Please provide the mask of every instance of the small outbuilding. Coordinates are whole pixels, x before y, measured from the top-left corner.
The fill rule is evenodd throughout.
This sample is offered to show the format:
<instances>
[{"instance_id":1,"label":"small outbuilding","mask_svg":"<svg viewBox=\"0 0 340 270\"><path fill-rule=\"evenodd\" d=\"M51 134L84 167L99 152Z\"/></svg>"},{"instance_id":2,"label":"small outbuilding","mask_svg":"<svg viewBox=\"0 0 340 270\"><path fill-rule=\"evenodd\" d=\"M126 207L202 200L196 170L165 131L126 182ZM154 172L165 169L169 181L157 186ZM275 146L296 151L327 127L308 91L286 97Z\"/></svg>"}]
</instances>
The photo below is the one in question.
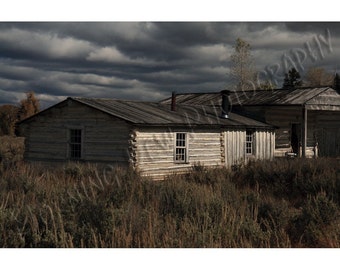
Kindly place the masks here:
<instances>
[{"instance_id":1,"label":"small outbuilding","mask_svg":"<svg viewBox=\"0 0 340 270\"><path fill-rule=\"evenodd\" d=\"M268 123L277 127L276 131L275 154L276 157L291 155L311 157L323 156L326 157L340 157L340 91L329 87L324 87L310 88L289 89L260 90L237 92L229 92L230 111ZM209 93L190 93L177 95L177 103L189 106L219 106L221 99L220 92L211 92ZM163 104L170 104L171 98L162 101Z\"/></svg>"},{"instance_id":2,"label":"small outbuilding","mask_svg":"<svg viewBox=\"0 0 340 270\"><path fill-rule=\"evenodd\" d=\"M132 167L137 170L143 175L150 176L155 179L162 179L165 175L186 171L197 163L206 166L230 166L246 162L250 159L272 159L274 155L275 143L274 126L234 113L230 113L225 110L228 106L226 98L221 99L221 104L218 108L209 106L191 106L184 104L176 104L176 97L174 96L169 104L93 98L69 98L21 122L19 126L21 135L25 137L25 160L35 162L64 162L71 161L115 164Z\"/></svg>"}]
</instances>

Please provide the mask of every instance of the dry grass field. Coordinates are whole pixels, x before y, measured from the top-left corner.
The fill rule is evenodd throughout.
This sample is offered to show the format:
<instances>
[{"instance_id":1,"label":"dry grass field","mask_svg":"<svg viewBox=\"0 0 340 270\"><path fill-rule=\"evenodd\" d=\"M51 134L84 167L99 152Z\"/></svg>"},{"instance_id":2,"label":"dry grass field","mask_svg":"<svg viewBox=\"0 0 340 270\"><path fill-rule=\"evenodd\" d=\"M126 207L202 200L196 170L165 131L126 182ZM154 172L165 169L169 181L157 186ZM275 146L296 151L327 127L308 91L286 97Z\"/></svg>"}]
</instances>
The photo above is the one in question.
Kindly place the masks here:
<instances>
[{"instance_id":1,"label":"dry grass field","mask_svg":"<svg viewBox=\"0 0 340 270\"><path fill-rule=\"evenodd\" d=\"M89 164L68 163L52 169L35 164L18 162L22 153L22 146L15 151L14 146L1 137L1 155L4 157L0 167L0 247L145 247L191 247L230 248L267 247L279 248L292 247L340 247L340 159L286 159L263 162L255 162L234 170L217 168L209 169L194 165L192 171L185 175L170 175L166 181L156 182L143 179L132 170L109 166L105 168Z\"/></svg>"}]
</instances>

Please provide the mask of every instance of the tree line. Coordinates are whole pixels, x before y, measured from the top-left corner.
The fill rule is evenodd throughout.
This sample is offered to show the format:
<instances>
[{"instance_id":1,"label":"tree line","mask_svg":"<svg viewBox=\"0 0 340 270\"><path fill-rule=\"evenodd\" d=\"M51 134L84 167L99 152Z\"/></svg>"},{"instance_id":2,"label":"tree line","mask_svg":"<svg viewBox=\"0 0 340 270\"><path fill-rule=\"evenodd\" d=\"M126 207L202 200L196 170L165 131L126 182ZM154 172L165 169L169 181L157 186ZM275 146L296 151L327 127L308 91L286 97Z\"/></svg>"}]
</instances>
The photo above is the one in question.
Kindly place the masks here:
<instances>
[{"instance_id":1,"label":"tree line","mask_svg":"<svg viewBox=\"0 0 340 270\"><path fill-rule=\"evenodd\" d=\"M254 58L251 52L251 47L249 43L239 37L233 46L234 50L231 56L230 78L232 81L232 87L238 91L244 91L257 89L258 90L265 90L279 88L274 82L268 79L264 81L258 82L258 72L255 67L255 63ZM283 83L281 87L283 89L292 89L300 87L311 87L332 86L339 90L340 82L339 75L328 72L323 68L319 67L310 67L303 78L297 69L293 67L286 73L284 75ZM257 82L256 84L252 82Z\"/></svg>"},{"instance_id":2,"label":"tree line","mask_svg":"<svg viewBox=\"0 0 340 270\"><path fill-rule=\"evenodd\" d=\"M6 136L4 135L14 136L16 133L16 129L17 123L39 112L40 110L40 102L36 97L33 91L26 92L26 98L22 99L17 105L7 104L0 106L0 136Z\"/></svg>"}]
</instances>

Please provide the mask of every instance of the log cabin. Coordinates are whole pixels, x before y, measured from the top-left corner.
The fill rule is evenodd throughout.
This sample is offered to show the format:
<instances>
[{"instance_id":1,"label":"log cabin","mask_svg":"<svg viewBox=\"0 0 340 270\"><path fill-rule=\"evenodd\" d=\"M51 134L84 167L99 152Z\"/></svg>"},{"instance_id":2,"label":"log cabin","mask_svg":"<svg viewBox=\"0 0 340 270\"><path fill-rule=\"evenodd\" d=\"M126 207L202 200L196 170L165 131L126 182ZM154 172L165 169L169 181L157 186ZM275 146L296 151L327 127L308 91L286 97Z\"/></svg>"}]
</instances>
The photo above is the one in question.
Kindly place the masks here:
<instances>
[{"instance_id":1,"label":"log cabin","mask_svg":"<svg viewBox=\"0 0 340 270\"><path fill-rule=\"evenodd\" d=\"M25 160L32 162L66 162L70 161L81 162L106 163L132 167L144 176L148 176L156 180L173 173L180 173L185 172L197 164L204 166L231 166L244 163L252 159L272 159L274 154L275 140L274 126L228 111L228 99L223 95L220 108L208 106L190 106L183 104L176 104L175 95L169 105L156 102L144 102L95 98L80 98L70 97L63 101L42 111L37 114L22 121L19 125L20 134L25 137Z\"/></svg>"},{"instance_id":2,"label":"log cabin","mask_svg":"<svg viewBox=\"0 0 340 270\"><path fill-rule=\"evenodd\" d=\"M331 87L321 87L311 88L307 87L288 90L284 89L262 90L258 90L238 92L229 91L230 111L262 121L277 127L275 131L275 157L289 156L316 157L320 156L327 157L340 157L340 91L336 90ZM177 103L189 106L217 106L221 101L221 97L220 92L212 92L208 93L191 93L177 94L176 98ZM160 102L164 104L169 104L169 98Z\"/></svg>"}]
</instances>

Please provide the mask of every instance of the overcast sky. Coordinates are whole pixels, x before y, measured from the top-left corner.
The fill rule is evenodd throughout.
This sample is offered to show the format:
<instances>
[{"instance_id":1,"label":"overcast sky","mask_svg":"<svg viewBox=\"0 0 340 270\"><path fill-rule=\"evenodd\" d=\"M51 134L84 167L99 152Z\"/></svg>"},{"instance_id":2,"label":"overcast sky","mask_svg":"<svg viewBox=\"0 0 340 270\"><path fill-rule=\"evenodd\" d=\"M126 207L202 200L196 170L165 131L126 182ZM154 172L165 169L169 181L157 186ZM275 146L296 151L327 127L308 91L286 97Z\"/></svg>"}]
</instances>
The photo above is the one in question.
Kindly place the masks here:
<instances>
[{"instance_id":1,"label":"overcast sky","mask_svg":"<svg viewBox=\"0 0 340 270\"><path fill-rule=\"evenodd\" d=\"M340 23L301 22L297 23L223 22L210 23L206 22L161 22L157 23L145 22L103 22L91 23L81 22L63 23L1 22L0 27L0 104L10 103L14 104L24 97L23 92L34 90L44 108L69 96L104 97L124 99L157 101L170 95L171 91L182 92L196 92L217 91L230 87L229 68L235 40L239 37L250 43L256 66L262 77L271 77L279 82L286 69L295 65L303 75L309 67L322 67L331 72L335 72L340 56Z\"/></svg>"}]
</instances>

